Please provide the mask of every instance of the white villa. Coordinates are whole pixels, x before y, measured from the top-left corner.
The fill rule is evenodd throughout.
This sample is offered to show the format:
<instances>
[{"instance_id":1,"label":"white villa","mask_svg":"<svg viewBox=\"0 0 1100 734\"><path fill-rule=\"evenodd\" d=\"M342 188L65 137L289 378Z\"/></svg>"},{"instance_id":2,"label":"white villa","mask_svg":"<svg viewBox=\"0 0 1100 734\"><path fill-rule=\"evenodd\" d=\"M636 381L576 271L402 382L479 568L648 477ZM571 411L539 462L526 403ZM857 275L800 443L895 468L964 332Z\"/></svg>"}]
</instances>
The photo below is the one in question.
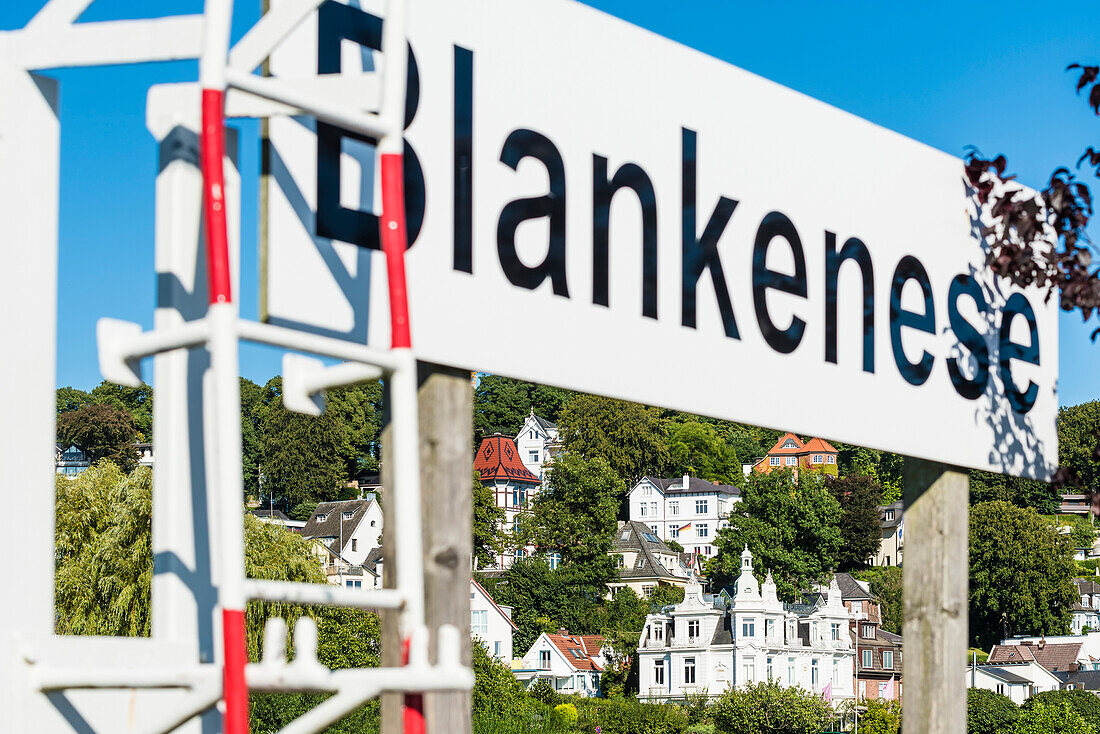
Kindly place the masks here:
<instances>
[{"instance_id":1,"label":"white villa","mask_svg":"<svg viewBox=\"0 0 1100 734\"><path fill-rule=\"evenodd\" d=\"M639 697L651 701L682 699L691 694L719 695L727 690L747 683L774 680L784 687L797 686L831 699L853 699L854 650L849 629L850 615L843 603L835 578L826 591L816 594L804 604L785 604L779 600L770 572L761 586L753 573L752 556L747 547L742 555L742 568L731 601L721 596L704 596L700 584L688 585L683 602L648 617L639 644Z\"/></svg>"},{"instance_id":2,"label":"white villa","mask_svg":"<svg viewBox=\"0 0 1100 734\"><path fill-rule=\"evenodd\" d=\"M488 653L501 662L509 665L512 660L512 633L518 628L511 619L512 607L498 605L484 588L477 581L470 579L471 635L485 647Z\"/></svg>"},{"instance_id":3,"label":"white villa","mask_svg":"<svg viewBox=\"0 0 1100 734\"><path fill-rule=\"evenodd\" d=\"M971 688L979 688L989 690L1008 697L1017 705L1022 705L1030 696L1043 691L1060 690L1062 683L1060 679L1034 660L1015 664L968 666L966 673L966 685Z\"/></svg>"},{"instance_id":4,"label":"white villa","mask_svg":"<svg viewBox=\"0 0 1100 734\"><path fill-rule=\"evenodd\" d=\"M303 538L317 540L316 547L330 582L352 588L372 588L375 581L364 577L363 564L372 550L380 546L383 517L381 508L374 494L368 494L364 499L319 503L301 531Z\"/></svg>"},{"instance_id":5,"label":"white villa","mask_svg":"<svg viewBox=\"0 0 1100 734\"><path fill-rule=\"evenodd\" d=\"M528 469L521 460L519 450L512 438L497 433L483 439L474 458L473 467L478 473L482 484L490 489L493 493L496 506L504 510L502 529L506 534L511 534L518 519L530 515L532 502L542 487L542 480ZM522 558L535 551L534 547L530 546L499 555L494 565L498 569L508 569L516 558Z\"/></svg>"},{"instance_id":6,"label":"white villa","mask_svg":"<svg viewBox=\"0 0 1100 734\"><path fill-rule=\"evenodd\" d=\"M559 692L568 694L573 693L588 697L596 696L599 692L600 677L607 663L603 650L605 640L599 635L570 635L566 629L559 629L557 634L542 633L523 657L519 668L513 668L513 673L521 683L529 687L539 680L546 680Z\"/></svg>"},{"instance_id":7,"label":"white villa","mask_svg":"<svg viewBox=\"0 0 1100 734\"><path fill-rule=\"evenodd\" d=\"M739 487L728 485L717 485L705 480L684 475L680 478L666 479L643 477L629 493L629 519L646 525L663 541L675 540L687 551L710 557L716 553L713 542L719 528L726 525L725 519L734 503L740 501Z\"/></svg>"},{"instance_id":8,"label":"white villa","mask_svg":"<svg viewBox=\"0 0 1100 734\"><path fill-rule=\"evenodd\" d=\"M521 461L526 468L545 483L546 478L545 467L561 450L557 425L536 415L533 409L515 438Z\"/></svg>"},{"instance_id":9,"label":"white villa","mask_svg":"<svg viewBox=\"0 0 1100 734\"><path fill-rule=\"evenodd\" d=\"M1072 606L1072 618L1071 627L1073 634L1082 634L1086 631L1100 631L1100 583L1093 579L1087 578L1074 578L1080 600Z\"/></svg>"}]
</instances>

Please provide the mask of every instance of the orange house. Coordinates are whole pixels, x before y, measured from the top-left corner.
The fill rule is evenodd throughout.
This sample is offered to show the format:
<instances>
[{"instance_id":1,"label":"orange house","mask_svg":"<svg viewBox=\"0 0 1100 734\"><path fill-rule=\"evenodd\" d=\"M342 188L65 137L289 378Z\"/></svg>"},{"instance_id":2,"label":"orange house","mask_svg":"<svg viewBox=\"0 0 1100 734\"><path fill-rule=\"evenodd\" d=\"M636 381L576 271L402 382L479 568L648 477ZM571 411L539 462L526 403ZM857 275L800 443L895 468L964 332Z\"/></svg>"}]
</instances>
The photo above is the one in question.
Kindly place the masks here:
<instances>
[{"instance_id":1,"label":"orange house","mask_svg":"<svg viewBox=\"0 0 1100 734\"><path fill-rule=\"evenodd\" d=\"M792 433L786 433L776 443L765 456L754 464L753 471L759 473L769 473L774 470L789 469L797 475L801 470L837 475L837 464L838 450L828 442L820 438L813 437L804 442Z\"/></svg>"}]
</instances>

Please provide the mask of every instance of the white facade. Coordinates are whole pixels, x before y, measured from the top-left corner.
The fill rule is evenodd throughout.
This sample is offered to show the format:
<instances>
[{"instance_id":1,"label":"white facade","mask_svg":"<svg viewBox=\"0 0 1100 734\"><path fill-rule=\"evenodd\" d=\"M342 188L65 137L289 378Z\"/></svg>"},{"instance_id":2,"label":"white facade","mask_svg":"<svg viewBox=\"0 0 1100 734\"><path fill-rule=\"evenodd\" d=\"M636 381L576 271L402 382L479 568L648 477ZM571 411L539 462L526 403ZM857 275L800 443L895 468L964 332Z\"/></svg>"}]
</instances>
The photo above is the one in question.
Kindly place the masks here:
<instances>
[{"instance_id":1,"label":"white facade","mask_svg":"<svg viewBox=\"0 0 1100 734\"><path fill-rule=\"evenodd\" d=\"M656 702L681 698L694 694L717 696L732 688L772 679L785 687L798 686L817 695L827 694L833 699L853 698L854 652L849 631L850 616L843 603L835 579L817 604L786 605L779 601L770 573L761 586L753 573L751 553L746 549L742 556L742 569L733 599L728 604L720 598L705 597L698 583L688 586L684 601L668 612L649 615L639 643L639 697Z\"/></svg>"},{"instance_id":2,"label":"white facade","mask_svg":"<svg viewBox=\"0 0 1100 734\"><path fill-rule=\"evenodd\" d=\"M557 426L545 419L535 415L533 409L515 438L521 461L526 468L545 483L546 479L545 469L548 464L560 451L559 432Z\"/></svg>"},{"instance_id":3,"label":"white facade","mask_svg":"<svg viewBox=\"0 0 1100 734\"><path fill-rule=\"evenodd\" d=\"M1045 691L1059 690L1061 683L1060 679L1032 660L1026 664L968 666L966 673L966 685L971 688L979 688L989 690L1008 697L1017 705L1021 705L1032 695Z\"/></svg>"},{"instance_id":4,"label":"white facade","mask_svg":"<svg viewBox=\"0 0 1100 734\"><path fill-rule=\"evenodd\" d=\"M600 676L607 659L602 650L602 638L598 636L588 636L570 635L563 630L556 634L542 633L521 660L521 668L513 671L519 680L527 685L541 679L548 681L558 692L591 697L598 695Z\"/></svg>"},{"instance_id":5,"label":"white facade","mask_svg":"<svg viewBox=\"0 0 1100 734\"><path fill-rule=\"evenodd\" d=\"M352 588L373 588L374 580L370 574L364 575L362 565L371 551L380 546L383 518L381 506L372 494L367 499L320 503L302 529L303 537L316 541L319 555L322 559L330 582Z\"/></svg>"},{"instance_id":6,"label":"white facade","mask_svg":"<svg viewBox=\"0 0 1100 734\"><path fill-rule=\"evenodd\" d=\"M511 618L511 607L497 605L486 590L473 579L470 583L471 636L481 643L491 656L504 663L510 664L512 660L512 634L517 628Z\"/></svg>"},{"instance_id":7,"label":"white facade","mask_svg":"<svg viewBox=\"0 0 1100 734\"><path fill-rule=\"evenodd\" d=\"M718 530L727 524L726 518L734 504L741 500L737 487L718 485L685 475L681 478L672 480L643 477L629 493L629 519L648 525L660 539L666 541L673 540L680 544L686 552L695 552L707 557L717 554L714 542Z\"/></svg>"}]
</instances>

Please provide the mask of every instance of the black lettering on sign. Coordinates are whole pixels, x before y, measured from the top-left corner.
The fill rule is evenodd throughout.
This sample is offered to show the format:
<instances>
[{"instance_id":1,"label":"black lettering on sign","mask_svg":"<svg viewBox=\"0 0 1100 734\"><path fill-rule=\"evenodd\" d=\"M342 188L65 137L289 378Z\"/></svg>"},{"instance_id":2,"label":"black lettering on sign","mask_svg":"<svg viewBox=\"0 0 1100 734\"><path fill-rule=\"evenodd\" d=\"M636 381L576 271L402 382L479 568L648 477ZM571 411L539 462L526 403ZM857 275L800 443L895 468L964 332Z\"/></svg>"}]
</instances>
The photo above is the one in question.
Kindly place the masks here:
<instances>
[{"instance_id":1,"label":"black lettering on sign","mask_svg":"<svg viewBox=\"0 0 1100 734\"><path fill-rule=\"evenodd\" d=\"M642 227L642 257L643 263L642 286L642 313L644 317L657 319L657 211L655 190L649 177L641 167L633 163L625 163L608 180L608 159L597 154L593 158L593 304L609 306L609 224L611 203L616 193L625 188L631 190L637 195L641 209Z\"/></svg>"},{"instance_id":2,"label":"black lettering on sign","mask_svg":"<svg viewBox=\"0 0 1100 734\"><path fill-rule=\"evenodd\" d=\"M473 206L472 197L473 163L473 51L455 45L454 50L454 142L453 163L454 167L453 186L454 207L453 216L453 269L473 274L472 251Z\"/></svg>"},{"instance_id":3,"label":"black lettering on sign","mask_svg":"<svg viewBox=\"0 0 1100 734\"><path fill-rule=\"evenodd\" d=\"M519 162L526 157L536 159L546 168L550 192L540 196L513 200L504 206L499 217L497 232L498 257L505 274L512 284L528 289L535 289L549 276L555 295L569 297L566 275L566 186L564 163L560 153L550 139L529 129L516 129L509 135L502 149L500 160L512 170L517 170ZM521 261L516 250L516 231L522 222L543 217L548 217L549 233L546 257L536 266L528 266Z\"/></svg>"},{"instance_id":4,"label":"black lettering on sign","mask_svg":"<svg viewBox=\"0 0 1100 734\"><path fill-rule=\"evenodd\" d=\"M739 339L739 332L723 272L723 268L717 244L737 205L737 201L720 196L701 237L697 236L696 197L697 137L695 131L683 127L682 137L682 325L694 329L697 323L696 308L697 304L696 291L698 282L704 270L709 270L726 336L730 338Z\"/></svg>"},{"instance_id":5,"label":"black lettering on sign","mask_svg":"<svg viewBox=\"0 0 1100 734\"><path fill-rule=\"evenodd\" d=\"M805 257L801 241L793 222L784 214L774 211L766 215L758 228L753 249L752 278L755 314L763 337L770 347L782 354L791 353L797 348L805 332L806 322L792 313L790 325L785 329L779 329L772 320L767 305L767 290L775 290L805 299L808 293ZM768 248L776 238L784 239L790 247L794 260L795 272L791 275L770 270L766 265Z\"/></svg>"},{"instance_id":6,"label":"black lettering on sign","mask_svg":"<svg viewBox=\"0 0 1100 734\"><path fill-rule=\"evenodd\" d=\"M902 377L909 383L916 386L924 384L930 376L934 361L934 356L924 350L920 361L913 363L909 362L902 345L902 329L907 327L929 334L935 334L935 310L930 281L924 266L917 258L907 255L900 260L893 275L890 296L890 319L892 351L896 365ZM924 313L911 312L902 308L901 299L903 288L908 280L914 280L920 285L924 300Z\"/></svg>"},{"instance_id":7,"label":"black lettering on sign","mask_svg":"<svg viewBox=\"0 0 1100 734\"><path fill-rule=\"evenodd\" d=\"M825 266L825 361L837 364L838 338L838 284L840 269L844 262L850 260L858 265L862 280L863 372L874 373L874 337L875 333L874 300L874 270L871 256L865 244L856 237L848 238L838 253L836 246L836 233L826 231Z\"/></svg>"},{"instance_id":8,"label":"black lettering on sign","mask_svg":"<svg viewBox=\"0 0 1100 734\"><path fill-rule=\"evenodd\" d=\"M381 249L378 216L372 212L342 207L340 200L340 167L341 141L345 138L356 139L373 146L377 141L317 120L317 196L316 235L341 241L372 249ZM350 40L372 50L381 50L382 19L353 7L329 0L318 8L318 74L332 74L341 72L340 49L342 40ZM418 237L424 218L426 199L423 171L414 150L406 142L404 146L404 185L407 229L410 248ZM410 46L408 61L408 85L406 95L405 128L410 124L416 113L419 97L419 77L415 56Z\"/></svg>"},{"instance_id":9,"label":"black lettering on sign","mask_svg":"<svg viewBox=\"0 0 1100 734\"><path fill-rule=\"evenodd\" d=\"M947 360L947 367L953 386L960 396L969 400L975 400L983 394L989 382L989 350L985 339L979 331L961 315L958 306L958 299L965 295L972 299L980 314L988 314L989 307L980 287L969 275L959 274L954 277L950 285L947 304L949 323L960 344L968 350L976 364L973 377L968 379L964 374L958 358L952 357Z\"/></svg>"},{"instance_id":10,"label":"black lettering on sign","mask_svg":"<svg viewBox=\"0 0 1100 734\"><path fill-rule=\"evenodd\" d=\"M1022 293L1014 293L1009 298L1002 311L999 346L999 374L1011 407L1018 413L1025 414L1031 410L1037 398L1038 387L1032 380L1025 391L1019 392L1013 379L1011 361L1015 359L1034 365L1040 365L1040 358L1037 323L1031 304ZM1021 345L1011 340L1011 327L1013 319L1019 315L1026 319L1029 331L1028 345Z\"/></svg>"}]
</instances>

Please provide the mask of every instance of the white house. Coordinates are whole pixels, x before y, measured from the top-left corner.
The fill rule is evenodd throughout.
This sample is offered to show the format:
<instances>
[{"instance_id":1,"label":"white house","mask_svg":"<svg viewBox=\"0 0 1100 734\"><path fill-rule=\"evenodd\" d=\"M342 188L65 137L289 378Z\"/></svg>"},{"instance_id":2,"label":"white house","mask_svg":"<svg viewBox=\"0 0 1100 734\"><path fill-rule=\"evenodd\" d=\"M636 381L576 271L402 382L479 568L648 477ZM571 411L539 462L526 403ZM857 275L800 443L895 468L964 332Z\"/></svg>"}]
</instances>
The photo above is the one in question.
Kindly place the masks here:
<instances>
[{"instance_id":1,"label":"white house","mask_svg":"<svg viewBox=\"0 0 1100 734\"><path fill-rule=\"evenodd\" d=\"M879 521L881 532L881 539L879 547L875 554L869 559L870 565L879 566L900 566L903 560L904 538L904 507L903 502L899 500L889 505L879 507Z\"/></svg>"},{"instance_id":2,"label":"white house","mask_svg":"<svg viewBox=\"0 0 1100 734\"><path fill-rule=\"evenodd\" d=\"M513 674L528 687L538 680L546 680L558 691L566 694L573 693L588 697L598 695L600 676L606 664L606 658L603 652L604 640L599 635L570 635L567 630L559 629L557 634L542 633L535 641L522 659L520 668L513 669Z\"/></svg>"},{"instance_id":3,"label":"white house","mask_svg":"<svg viewBox=\"0 0 1100 734\"><path fill-rule=\"evenodd\" d=\"M493 492L496 506L503 509L505 514L502 530L509 535L513 531L517 519L531 513L531 504L541 488L543 482L522 463L515 442L510 437L494 434L483 439L474 457L473 468L479 473L480 481ZM518 548L498 556L495 566L501 569L509 568L515 558L523 557L533 552L535 548L530 547Z\"/></svg>"},{"instance_id":4,"label":"white house","mask_svg":"<svg viewBox=\"0 0 1100 734\"><path fill-rule=\"evenodd\" d=\"M971 688L982 688L1008 697L1019 706L1031 696L1042 691L1060 690L1062 682L1059 678L1035 661L1029 661L1024 663L996 665L971 665L966 670L966 685Z\"/></svg>"},{"instance_id":5,"label":"white house","mask_svg":"<svg viewBox=\"0 0 1100 734\"><path fill-rule=\"evenodd\" d=\"M639 522L619 522L610 553L615 558L618 571L617 579L608 585L612 594L619 588L627 587L643 598L649 598L658 585L668 585L686 587L691 581L695 565L684 559L696 557L674 551L658 538L649 527Z\"/></svg>"},{"instance_id":6,"label":"white house","mask_svg":"<svg viewBox=\"0 0 1100 734\"><path fill-rule=\"evenodd\" d=\"M1082 634L1086 631L1100 631L1100 583L1088 578L1076 578L1074 580L1080 600L1072 606L1072 612L1071 629L1074 634Z\"/></svg>"},{"instance_id":7,"label":"white house","mask_svg":"<svg viewBox=\"0 0 1100 734\"><path fill-rule=\"evenodd\" d=\"M521 462L530 472L545 482L546 476L545 469L548 463L559 453L561 446L559 439L559 432L557 426L544 418L535 415L533 409L515 438Z\"/></svg>"},{"instance_id":8,"label":"white house","mask_svg":"<svg viewBox=\"0 0 1100 734\"><path fill-rule=\"evenodd\" d=\"M498 605L480 584L470 579L471 635L479 641L493 657L509 665L512 660L512 634L518 628L511 619L512 607Z\"/></svg>"},{"instance_id":9,"label":"white house","mask_svg":"<svg viewBox=\"0 0 1100 734\"><path fill-rule=\"evenodd\" d=\"M680 699L693 694L717 696L732 688L770 679L785 687L797 686L832 699L853 698L854 654L849 628L850 617L835 578L825 592L815 594L804 604L785 604L779 600L770 572L761 586L753 573L752 556L747 547L742 555L742 569L731 600L718 596L704 596L700 584L688 585L683 602L664 612L649 615L639 643L639 697L653 702Z\"/></svg>"},{"instance_id":10,"label":"white house","mask_svg":"<svg viewBox=\"0 0 1100 734\"><path fill-rule=\"evenodd\" d=\"M719 528L725 526L727 516L734 503L740 501L740 490L737 486L715 484L705 480L685 475L681 478L667 479L644 477L629 492L629 520L645 524L663 541L675 540L687 551L710 557L716 553L713 542Z\"/></svg>"},{"instance_id":11,"label":"white house","mask_svg":"<svg viewBox=\"0 0 1100 734\"><path fill-rule=\"evenodd\" d=\"M303 537L317 541L318 554L322 559L330 582L353 588L371 588L374 582L371 578L364 584L363 564L371 550L380 546L383 517L381 508L374 494L369 494L363 499L319 503L301 531Z\"/></svg>"},{"instance_id":12,"label":"white house","mask_svg":"<svg viewBox=\"0 0 1100 734\"><path fill-rule=\"evenodd\" d=\"M293 520L291 519L281 511L276 509L268 509L256 508L248 512L262 522L279 525L295 533L300 534L305 525L305 521Z\"/></svg>"}]
</instances>

